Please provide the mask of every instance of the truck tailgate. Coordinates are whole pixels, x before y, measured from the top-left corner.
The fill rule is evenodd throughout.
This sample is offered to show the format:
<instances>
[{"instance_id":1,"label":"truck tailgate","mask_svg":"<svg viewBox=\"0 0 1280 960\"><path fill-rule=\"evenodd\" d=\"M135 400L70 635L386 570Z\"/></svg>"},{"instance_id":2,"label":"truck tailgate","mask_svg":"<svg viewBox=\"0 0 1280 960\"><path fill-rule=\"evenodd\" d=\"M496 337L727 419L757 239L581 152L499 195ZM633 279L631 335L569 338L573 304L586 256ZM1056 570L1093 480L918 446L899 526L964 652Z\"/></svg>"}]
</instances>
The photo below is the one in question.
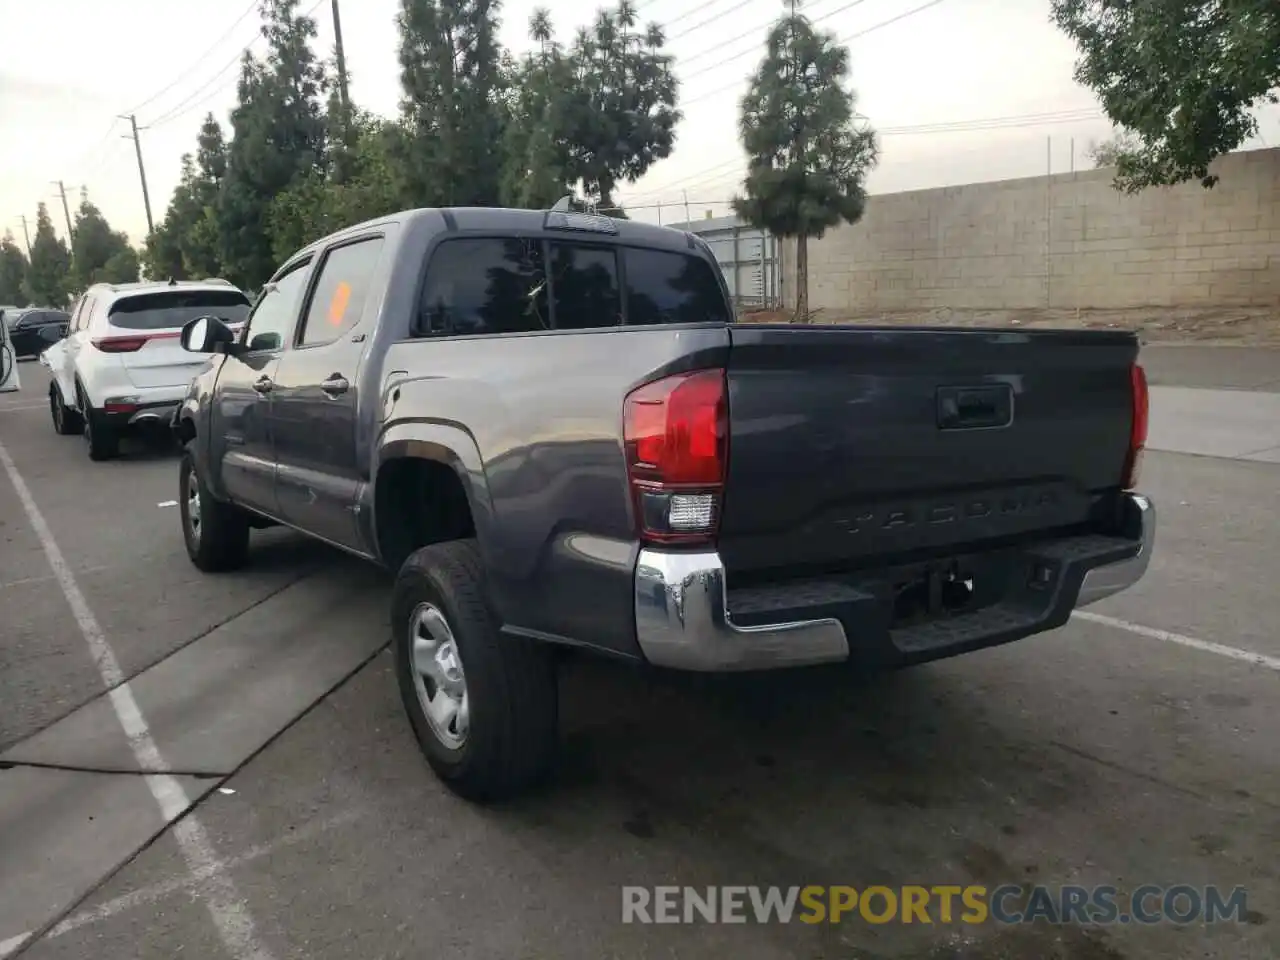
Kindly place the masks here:
<instances>
[{"instance_id":1,"label":"truck tailgate","mask_svg":"<svg viewBox=\"0 0 1280 960\"><path fill-rule=\"evenodd\" d=\"M949 548L1018 540L1038 533L1088 527L1100 497L1119 488L1125 468L1132 419L1131 370L1139 352L1136 337L1123 332L765 326L732 326L729 364L729 462L718 546L730 573L848 568L945 553Z\"/></svg>"}]
</instances>

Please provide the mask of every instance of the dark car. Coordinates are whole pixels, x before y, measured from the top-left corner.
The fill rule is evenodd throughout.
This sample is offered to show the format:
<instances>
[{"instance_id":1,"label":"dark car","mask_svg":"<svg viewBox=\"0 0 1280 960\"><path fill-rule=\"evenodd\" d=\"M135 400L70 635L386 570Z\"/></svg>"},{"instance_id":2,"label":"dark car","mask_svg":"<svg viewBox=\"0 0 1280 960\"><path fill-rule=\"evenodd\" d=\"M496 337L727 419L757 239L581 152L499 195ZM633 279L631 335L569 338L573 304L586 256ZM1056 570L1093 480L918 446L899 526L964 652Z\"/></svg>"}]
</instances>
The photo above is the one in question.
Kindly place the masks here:
<instances>
[{"instance_id":1,"label":"dark car","mask_svg":"<svg viewBox=\"0 0 1280 960\"><path fill-rule=\"evenodd\" d=\"M557 742L557 649L589 649L635 665L699 671L764 670L847 660L894 667L975 651L1063 626L1072 610L1123 590L1144 575L1154 545L1155 509L1135 488L1146 435L1147 391L1133 332L737 324L710 246L690 232L553 210L450 209L412 211L354 226L296 253L273 275L239 336L214 317L196 319L183 330L183 346L214 357L193 379L174 425L185 445L178 506L189 556L200 570L225 570L245 563L251 529L281 523L398 572L391 613L397 679L410 722L432 767L456 792L484 800L516 791L547 770Z\"/></svg>"},{"instance_id":2,"label":"dark car","mask_svg":"<svg viewBox=\"0 0 1280 960\"><path fill-rule=\"evenodd\" d=\"M48 309L26 309L11 316L6 314L5 321L9 328L9 337L15 356L19 358L39 356L48 347L64 338L68 331L70 316L64 311Z\"/></svg>"}]
</instances>

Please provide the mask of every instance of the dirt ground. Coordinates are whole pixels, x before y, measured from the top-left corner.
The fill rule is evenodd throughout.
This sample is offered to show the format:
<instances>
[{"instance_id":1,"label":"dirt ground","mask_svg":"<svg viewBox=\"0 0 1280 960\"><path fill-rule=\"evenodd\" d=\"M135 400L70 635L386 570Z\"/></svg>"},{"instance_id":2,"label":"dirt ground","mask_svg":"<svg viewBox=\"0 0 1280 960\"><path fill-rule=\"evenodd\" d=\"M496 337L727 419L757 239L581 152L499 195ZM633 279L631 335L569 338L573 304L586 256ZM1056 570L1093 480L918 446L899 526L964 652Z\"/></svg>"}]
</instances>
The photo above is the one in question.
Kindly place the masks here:
<instances>
[{"instance_id":1,"label":"dirt ground","mask_svg":"<svg viewBox=\"0 0 1280 960\"><path fill-rule=\"evenodd\" d=\"M949 310L897 311L863 315L820 310L813 318L813 323L888 324L972 327L1131 329L1138 331L1145 342L1210 344L1227 343L1243 345L1280 346L1280 306L1270 308L1234 307L1212 308L1182 308L1150 307L1119 310L1030 309L1014 310ZM791 322L790 311L747 309L739 317L741 323Z\"/></svg>"}]
</instances>

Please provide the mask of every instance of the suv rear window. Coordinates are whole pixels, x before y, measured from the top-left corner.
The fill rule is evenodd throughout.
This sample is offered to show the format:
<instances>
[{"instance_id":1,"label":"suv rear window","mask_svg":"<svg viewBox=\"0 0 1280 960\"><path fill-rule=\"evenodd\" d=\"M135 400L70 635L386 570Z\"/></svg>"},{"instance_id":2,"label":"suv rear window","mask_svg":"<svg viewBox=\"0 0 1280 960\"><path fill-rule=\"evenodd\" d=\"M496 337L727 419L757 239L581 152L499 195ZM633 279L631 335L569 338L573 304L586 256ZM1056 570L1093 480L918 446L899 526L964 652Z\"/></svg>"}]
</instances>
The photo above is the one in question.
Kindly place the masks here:
<instances>
[{"instance_id":1,"label":"suv rear window","mask_svg":"<svg viewBox=\"0 0 1280 960\"><path fill-rule=\"evenodd\" d=\"M180 328L188 322L202 316L213 315L229 323L238 323L246 321L251 305L243 293L235 290L179 290L142 294L123 298L112 305L107 319L115 327L133 330L155 330Z\"/></svg>"}]
</instances>

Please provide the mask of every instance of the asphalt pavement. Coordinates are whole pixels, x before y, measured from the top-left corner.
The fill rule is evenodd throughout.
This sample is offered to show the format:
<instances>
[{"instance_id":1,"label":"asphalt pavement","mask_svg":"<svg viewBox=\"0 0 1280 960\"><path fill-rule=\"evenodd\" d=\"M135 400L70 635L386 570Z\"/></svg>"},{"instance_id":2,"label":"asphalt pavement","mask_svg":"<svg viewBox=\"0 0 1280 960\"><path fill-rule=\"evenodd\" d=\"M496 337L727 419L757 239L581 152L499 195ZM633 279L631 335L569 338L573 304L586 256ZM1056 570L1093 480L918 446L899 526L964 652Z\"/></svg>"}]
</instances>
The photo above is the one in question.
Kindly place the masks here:
<instances>
[{"instance_id":1,"label":"asphalt pavement","mask_svg":"<svg viewBox=\"0 0 1280 960\"><path fill-rule=\"evenodd\" d=\"M1280 637L1277 434L1280 363L1275 353L1175 346L1145 351L1155 405L1143 486L1161 511L1157 549L1146 580L1049 635L892 675L855 678L838 669L742 678L650 677L586 660L568 667L562 692L563 758L556 780L540 794L499 808L475 808L447 794L422 762L400 709L386 653L388 577L286 531L256 532L252 566L233 575L201 576L185 559L176 511L177 457L138 445L116 462L90 465L78 439L53 435L39 366L22 364L23 392L0 396L0 956L256 959L399 957L672 957L1095 960L1195 957L1249 960L1280 956L1280 747ZM872 923L856 913L841 924L623 923L623 886L998 885L1241 886L1248 894L1242 922L1131 924Z\"/></svg>"}]
</instances>

